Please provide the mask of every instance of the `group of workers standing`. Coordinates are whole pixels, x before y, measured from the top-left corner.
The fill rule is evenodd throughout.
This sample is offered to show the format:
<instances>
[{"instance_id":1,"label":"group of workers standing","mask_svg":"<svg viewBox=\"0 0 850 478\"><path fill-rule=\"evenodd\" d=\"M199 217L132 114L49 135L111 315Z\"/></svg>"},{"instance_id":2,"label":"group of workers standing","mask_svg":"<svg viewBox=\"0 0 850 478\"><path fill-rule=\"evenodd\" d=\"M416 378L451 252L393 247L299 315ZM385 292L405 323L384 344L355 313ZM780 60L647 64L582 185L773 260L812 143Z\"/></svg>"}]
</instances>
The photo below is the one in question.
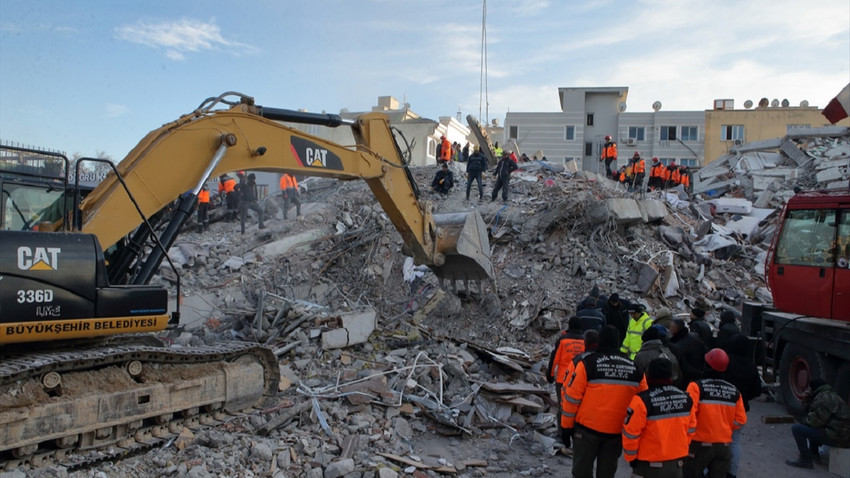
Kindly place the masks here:
<instances>
[{"instance_id":1,"label":"group of workers standing","mask_svg":"<svg viewBox=\"0 0 850 478\"><path fill-rule=\"evenodd\" d=\"M628 186L630 191L641 190L645 187L649 190L666 189L682 185L687 192L691 184L692 173L686 165L678 165L673 161L666 165L656 157L652 157L649 174L649 179L644 187L646 176L646 163L637 150L629 160L628 164L616 169L618 156L617 143L607 134L599 160L604 162L606 176ZM615 169L610 168L613 163L615 165Z\"/></svg>"},{"instance_id":2,"label":"group of workers standing","mask_svg":"<svg viewBox=\"0 0 850 478\"><path fill-rule=\"evenodd\" d=\"M259 190L254 172L246 175L244 171L239 171L237 175L238 181L227 174L221 174L218 179L218 191L221 204L227 207L223 218L227 222L234 222L239 218L241 233L244 234L249 210L254 211L258 217L259 229L265 229L265 214L263 209L259 204ZM284 173L280 180L281 197L283 204L283 219L286 220L288 211L294 204L297 216L301 216L301 203L299 187L296 178L290 174ZM205 184L198 194L197 223L197 232L203 232L209 229L210 190Z\"/></svg>"},{"instance_id":3,"label":"group of workers standing","mask_svg":"<svg viewBox=\"0 0 850 478\"><path fill-rule=\"evenodd\" d=\"M547 379L555 385L559 401L561 438L565 446L573 448L572 476L577 478L594 477L601 478L614 478L621 453L631 466L634 477L727 478L737 476L741 454L741 431L747 421L748 402L762 394L761 380L752 358L748 339L737 326L735 313L730 310L722 312L716 336L705 317L704 303L692 308L689 322L672 316L668 309L660 309L653 320L642 304L630 302L614 294L607 298L595 289L580 303L566 330L560 333L550 357ZM846 403L836 404L831 387L822 383L813 383L813 393L820 394L823 405L817 410L813 408L805 422L792 429L800 451L800 459L786 461L790 466L811 467L820 444L848 446L840 437L850 431L850 415Z\"/></svg>"},{"instance_id":4,"label":"group of workers standing","mask_svg":"<svg viewBox=\"0 0 850 478\"><path fill-rule=\"evenodd\" d=\"M488 161L486 157L481 151L479 146L475 146L471 154L464 154L466 165L466 200L469 200L473 183L477 183L479 200L483 200L484 194L482 179L483 174L488 171ZM502 201L506 202L508 198L511 173L518 169L515 153L502 152L498 162L493 171L495 181L490 197L494 202L501 192ZM447 195L455 183L454 176L448 166L451 159L447 159L438 155L440 167L431 183L432 190L441 194ZM447 148L451 149L451 145L443 135L441 141L443 145L440 149L441 153Z\"/></svg>"}]
</instances>

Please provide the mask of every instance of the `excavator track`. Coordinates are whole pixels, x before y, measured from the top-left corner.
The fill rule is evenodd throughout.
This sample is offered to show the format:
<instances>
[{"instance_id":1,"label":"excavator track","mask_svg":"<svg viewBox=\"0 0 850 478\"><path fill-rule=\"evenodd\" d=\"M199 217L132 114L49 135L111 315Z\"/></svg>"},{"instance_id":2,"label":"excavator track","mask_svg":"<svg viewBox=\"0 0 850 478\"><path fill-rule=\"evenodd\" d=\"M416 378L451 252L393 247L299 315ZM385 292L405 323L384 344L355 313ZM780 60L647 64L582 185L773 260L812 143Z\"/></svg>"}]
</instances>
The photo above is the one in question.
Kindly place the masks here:
<instances>
[{"instance_id":1,"label":"excavator track","mask_svg":"<svg viewBox=\"0 0 850 478\"><path fill-rule=\"evenodd\" d=\"M56 464L77 468L135 453L169 441L186 428L196 430L213 425L231 413L257 406L277 390L279 379L278 361L270 349L250 343L230 342L207 346L168 348L125 340L117 343L48 352L8 354L0 360L0 469L35 468Z\"/></svg>"}]
</instances>

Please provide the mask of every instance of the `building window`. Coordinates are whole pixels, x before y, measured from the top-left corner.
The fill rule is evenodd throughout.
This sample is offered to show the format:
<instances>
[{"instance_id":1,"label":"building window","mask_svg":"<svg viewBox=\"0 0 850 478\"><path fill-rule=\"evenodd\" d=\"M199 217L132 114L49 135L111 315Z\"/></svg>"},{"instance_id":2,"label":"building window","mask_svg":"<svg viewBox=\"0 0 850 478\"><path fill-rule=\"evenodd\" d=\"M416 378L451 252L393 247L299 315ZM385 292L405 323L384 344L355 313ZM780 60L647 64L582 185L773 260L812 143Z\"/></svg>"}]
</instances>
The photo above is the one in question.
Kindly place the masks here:
<instances>
[{"instance_id":1,"label":"building window","mask_svg":"<svg viewBox=\"0 0 850 478\"><path fill-rule=\"evenodd\" d=\"M594 114L592 113L588 113L586 118L587 120L587 126L593 126L594 124Z\"/></svg>"},{"instance_id":2,"label":"building window","mask_svg":"<svg viewBox=\"0 0 850 478\"><path fill-rule=\"evenodd\" d=\"M645 127L629 127L629 131L628 138L635 141L645 141Z\"/></svg>"},{"instance_id":3,"label":"building window","mask_svg":"<svg viewBox=\"0 0 850 478\"><path fill-rule=\"evenodd\" d=\"M680 139L683 141L698 141L698 126L681 126L681 132Z\"/></svg>"},{"instance_id":4,"label":"building window","mask_svg":"<svg viewBox=\"0 0 850 478\"><path fill-rule=\"evenodd\" d=\"M436 141L432 139L429 138L428 143L428 155L431 157L436 157Z\"/></svg>"},{"instance_id":5,"label":"building window","mask_svg":"<svg viewBox=\"0 0 850 478\"><path fill-rule=\"evenodd\" d=\"M677 164L686 166L690 167L694 167L698 165L697 162L696 158L680 158L680 159L677 163Z\"/></svg>"},{"instance_id":6,"label":"building window","mask_svg":"<svg viewBox=\"0 0 850 478\"><path fill-rule=\"evenodd\" d=\"M743 141L744 137L744 125L721 125L721 141L728 141L739 140Z\"/></svg>"},{"instance_id":7,"label":"building window","mask_svg":"<svg viewBox=\"0 0 850 478\"><path fill-rule=\"evenodd\" d=\"M517 139L518 137L518 126L510 126L509 131L509 139Z\"/></svg>"},{"instance_id":8,"label":"building window","mask_svg":"<svg viewBox=\"0 0 850 478\"><path fill-rule=\"evenodd\" d=\"M584 147L585 153L584 151L585 156L593 156L593 143L591 142L585 142L585 149Z\"/></svg>"},{"instance_id":9,"label":"building window","mask_svg":"<svg viewBox=\"0 0 850 478\"><path fill-rule=\"evenodd\" d=\"M660 141L676 141L676 134L677 126L660 126Z\"/></svg>"},{"instance_id":10,"label":"building window","mask_svg":"<svg viewBox=\"0 0 850 478\"><path fill-rule=\"evenodd\" d=\"M676 161L676 159L674 158L660 158L659 161L665 166L669 166L671 163Z\"/></svg>"},{"instance_id":11,"label":"building window","mask_svg":"<svg viewBox=\"0 0 850 478\"><path fill-rule=\"evenodd\" d=\"M575 139L575 126L571 125L567 125L569 126L565 126L565 140L569 141Z\"/></svg>"}]
</instances>

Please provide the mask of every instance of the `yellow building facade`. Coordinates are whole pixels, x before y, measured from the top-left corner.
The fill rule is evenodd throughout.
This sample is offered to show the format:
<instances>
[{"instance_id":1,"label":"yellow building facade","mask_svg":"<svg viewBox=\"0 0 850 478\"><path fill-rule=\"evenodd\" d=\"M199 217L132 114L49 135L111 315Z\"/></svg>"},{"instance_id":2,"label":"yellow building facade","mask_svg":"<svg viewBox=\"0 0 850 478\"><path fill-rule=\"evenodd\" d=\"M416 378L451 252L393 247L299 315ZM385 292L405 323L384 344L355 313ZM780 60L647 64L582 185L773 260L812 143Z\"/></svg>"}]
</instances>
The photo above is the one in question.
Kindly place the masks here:
<instances>
[{"instance_id":1,"label":"yellow building facade","mask_svg":"<svg viewBox=\"0 0 850 478\"><path fill-rule=\"evenodd\" d=\"M704 160L706 164L729 153L734 146L762 140L784 137L787 133L789 127L817 127L830 126L819 107L761 106L750 109L734 109L732 100L716 100L714 110L706 110L705 119L705 147ZM836 126L850 126L850 117L836 123Z\"/></svg>"}]
</instances>

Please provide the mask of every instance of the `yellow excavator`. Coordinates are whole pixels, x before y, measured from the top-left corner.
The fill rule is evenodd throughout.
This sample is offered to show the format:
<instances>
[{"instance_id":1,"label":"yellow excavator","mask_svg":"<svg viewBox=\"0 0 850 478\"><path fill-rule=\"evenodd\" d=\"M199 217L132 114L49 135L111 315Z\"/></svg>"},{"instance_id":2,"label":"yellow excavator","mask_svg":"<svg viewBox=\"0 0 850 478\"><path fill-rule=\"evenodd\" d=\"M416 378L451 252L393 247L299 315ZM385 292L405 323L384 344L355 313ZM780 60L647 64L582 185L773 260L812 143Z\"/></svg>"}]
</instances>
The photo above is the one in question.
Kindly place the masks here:
<instances>
[{"instance_id":1,"label":"yellow excavator","mask_svg":"<svg viewBox=\"0 0 850 478\"><path fill-rule=\"evenodd\" d=\"M197 204L197 195L209 178L237 170L267 171L350 180L364 179L403 239L405 252L413 257L416 264L429 266L442 281L486 281L494 278L486 229L478 213L434 214L431 203L421 198L385 115L373 112L348 121L336 115L316 114L258 106L251 97L231 92L207 99L192 112L149 133L116 167L98 184L86 192L79 185L80 172L71 173L67 158L58 158L65 164L46 175L35 171L46 163L43 159L27 163L27 149L16 155L0 154L0 396L0 468L43 465L56 462L83 464L159 443L186 427L215 422L222 414L256 406L276 391L279 375L277 359L269 348L247 343L227 343L187 348L164 347L152 334L179 323L179 303L169 315L167 289L147 285ZM283 124L299 123L350 127L357 144L348 148Z\"/></svg>"}]
</instances>

